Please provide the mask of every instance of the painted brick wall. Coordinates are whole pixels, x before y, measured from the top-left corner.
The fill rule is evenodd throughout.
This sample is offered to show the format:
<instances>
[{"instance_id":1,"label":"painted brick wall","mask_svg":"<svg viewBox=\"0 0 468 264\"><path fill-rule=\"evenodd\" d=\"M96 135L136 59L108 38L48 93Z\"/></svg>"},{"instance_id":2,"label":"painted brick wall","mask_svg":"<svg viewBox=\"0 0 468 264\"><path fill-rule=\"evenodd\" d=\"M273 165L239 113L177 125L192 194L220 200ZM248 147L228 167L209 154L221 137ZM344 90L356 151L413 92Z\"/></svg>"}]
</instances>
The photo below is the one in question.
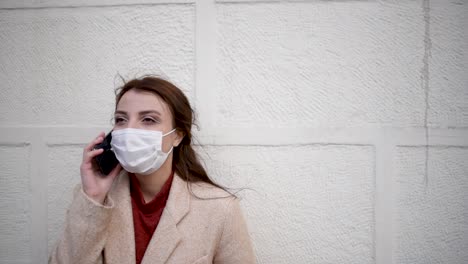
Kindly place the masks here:
<instances>
[{"instance_id":1,"label":"painted brick wall","mask_svg":"<svg viewBox=\"0 0 468 264\"><path fill-rule=\"evenodd\" d=\"M259 263L468 263L468 41L468 0L400 0L365 1L161 0L71 0L21 1L5 0L0 3L0 229L0 263L45 263L61 229L73 186L78 183L82 147L99 132L110 130L113 105L113 90L118 84L118 74L128 78L153 72L167 77L183 89L197 110L200 130L195 133L199 143L197 148L213 178L226 185L245 189L240 194Z\"/></svg>"}]
</instances>

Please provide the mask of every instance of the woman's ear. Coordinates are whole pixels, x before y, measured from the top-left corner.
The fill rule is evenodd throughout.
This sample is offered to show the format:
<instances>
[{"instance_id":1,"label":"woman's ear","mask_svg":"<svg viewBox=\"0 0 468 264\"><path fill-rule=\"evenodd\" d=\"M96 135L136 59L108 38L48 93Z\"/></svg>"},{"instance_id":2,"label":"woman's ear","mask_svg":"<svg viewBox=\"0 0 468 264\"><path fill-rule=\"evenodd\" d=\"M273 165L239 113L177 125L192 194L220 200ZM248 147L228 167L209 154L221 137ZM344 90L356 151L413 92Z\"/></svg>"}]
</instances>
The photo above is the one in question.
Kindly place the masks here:
<instances>
[{"instance_id":1,"label":"woman's ear","mask_svg":"<svg viewBox=\"0 0 468 264\"><path fill-rule=\"evenodd\" d=\"M176 129L175 134L176 137L175 138L173 145L175 147L177 147L183 139L185 135L184 134L184 133Z\"/></svg>"}]
</instances>

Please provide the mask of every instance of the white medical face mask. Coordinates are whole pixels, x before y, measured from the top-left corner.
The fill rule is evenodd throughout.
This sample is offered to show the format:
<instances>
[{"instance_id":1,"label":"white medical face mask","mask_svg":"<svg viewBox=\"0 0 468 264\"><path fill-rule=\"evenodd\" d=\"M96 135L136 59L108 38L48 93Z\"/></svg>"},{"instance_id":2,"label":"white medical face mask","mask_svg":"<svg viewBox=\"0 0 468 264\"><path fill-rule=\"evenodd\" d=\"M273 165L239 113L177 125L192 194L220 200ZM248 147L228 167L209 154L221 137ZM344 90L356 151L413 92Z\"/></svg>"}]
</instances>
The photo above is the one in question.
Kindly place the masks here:
<instances>
[{"instance_id":1,"label":"white medical face mask","mask_svg":"<svg viewBox=\"0 0 468 264\"><path fill-rule=\"evenodd\" d=\"M125 170L132 173L147 175L159 169L166 160L173 149L173 146L168 153L162 152L162 141L163 137L175 131L177 129L174 129L163 135L161 131L157 131L129 128L117 130L112 132L111 146L115 154L117 159Z\"/></svg>"}]
</instances>

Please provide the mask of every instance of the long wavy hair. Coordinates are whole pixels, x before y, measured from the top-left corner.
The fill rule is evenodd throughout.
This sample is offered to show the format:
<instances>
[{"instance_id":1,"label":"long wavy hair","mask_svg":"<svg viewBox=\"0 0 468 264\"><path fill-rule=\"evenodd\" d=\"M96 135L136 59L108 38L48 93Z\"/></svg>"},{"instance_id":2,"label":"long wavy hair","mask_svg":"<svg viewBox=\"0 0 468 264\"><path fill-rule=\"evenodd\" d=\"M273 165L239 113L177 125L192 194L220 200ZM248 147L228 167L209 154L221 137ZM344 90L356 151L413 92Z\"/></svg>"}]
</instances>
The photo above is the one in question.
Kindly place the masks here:
<instances>
[{"instance_id":1,"label":"long wavy hair","mask_svg":"<svg viewBox=\"0 0 468 264\"><path fill-rule=\"evenodd\" d=\"M174 128L183 134L183 138L179 145L173 149L173 169L185 182L204 182L212 185L227 191L225 188L211 180L201 163L197 155L192 146L192 126L195 122L195 114L186 96L180 89L170 82L159 77L153 76L145 76L142 78L133 79L124 83L123 85L115 90L116 96L116 107L123 95L130 90L135 89L137 90L148 91L157 95L165 101L168 105L173 117Z\"/></svg>"}]
</instances>

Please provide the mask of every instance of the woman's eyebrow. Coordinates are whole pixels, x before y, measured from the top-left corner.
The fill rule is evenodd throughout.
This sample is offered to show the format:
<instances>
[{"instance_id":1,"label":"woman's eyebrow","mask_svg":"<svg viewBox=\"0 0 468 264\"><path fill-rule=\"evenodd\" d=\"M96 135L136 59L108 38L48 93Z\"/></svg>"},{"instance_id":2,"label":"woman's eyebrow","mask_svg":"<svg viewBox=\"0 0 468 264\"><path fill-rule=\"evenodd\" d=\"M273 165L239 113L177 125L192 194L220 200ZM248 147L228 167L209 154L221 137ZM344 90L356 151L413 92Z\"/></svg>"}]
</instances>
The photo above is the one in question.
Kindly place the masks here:
<instances>
[{"instance_id":1,"label":"woman's eyebrow","mask_svg":"<svg viewBox=\"0 0 468 264\"><path fill-rule=\"evenodd\" d=\"M152 114L150 113L155 114L161 116L161 113L155 110L147 110L145 111L141 111L140 110L139 115L141 115Z\"/></svg>"},{"instance_id":2,"label":"woman's eyebrow","mask_svg":"<svg viewBox=\"0 0 468 264\"><path fill-rule=\"evenodd\" d=\"M150 113L155 114L161 116L161 113L155 110L147 110L145 111L141 111L138 113L141 117L141 115L152 114ZM127 112L120 110L116 110L114 114L128 115Z\"/></svg>"},{"instance_id":3,"label":"woman's eyebrow","mask_svg":"<svg viewBox=\"0 0 468 264\"><path fill-rule=\"evenodd\" d=\"M114 116L116 114L126 115L128 114L124 111L118 110L114 112Z\"/></svg>"}]
</instances>

